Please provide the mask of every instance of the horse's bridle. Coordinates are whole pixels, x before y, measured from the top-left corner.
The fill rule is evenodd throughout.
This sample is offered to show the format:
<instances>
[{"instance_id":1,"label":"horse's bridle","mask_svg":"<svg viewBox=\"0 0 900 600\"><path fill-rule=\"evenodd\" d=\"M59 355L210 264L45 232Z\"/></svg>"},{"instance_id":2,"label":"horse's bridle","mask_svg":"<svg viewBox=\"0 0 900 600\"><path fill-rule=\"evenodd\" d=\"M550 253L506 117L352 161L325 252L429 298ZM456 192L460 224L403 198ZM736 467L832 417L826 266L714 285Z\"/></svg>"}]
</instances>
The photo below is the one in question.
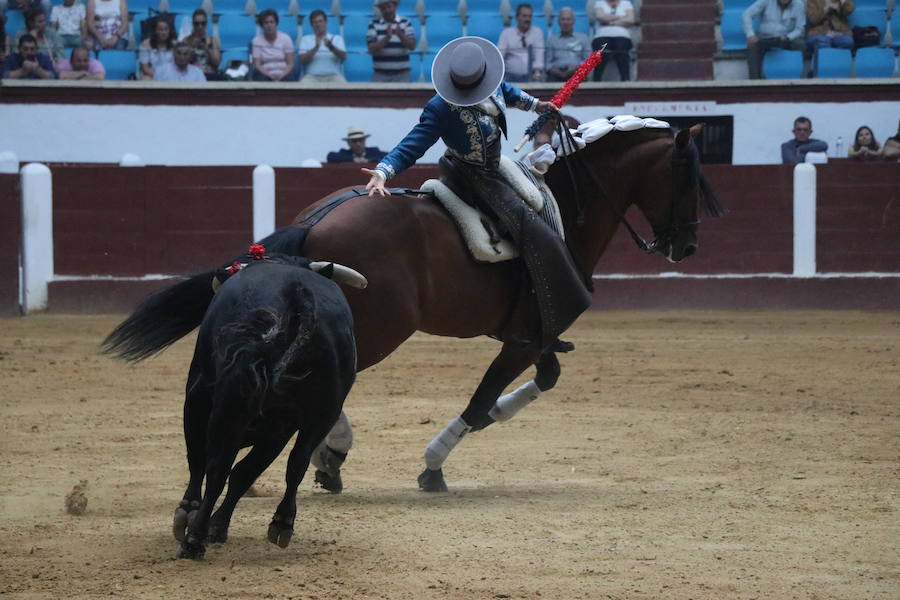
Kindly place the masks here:
<instances>
[{"instance_id":1,"label":"horse's bridle","mask_svg":"<svg viewBox=\"0 0 900 600\"><path fill-rule=\"evenodd\" d=\"M610 208L623 222L639 249L649 254L660 252L672 242L683 228L699 225L700 220L679 222L676 215L677 184L682 178L682 171L689 163L688 159L673 151L672 162L672 185L668 226L658 232L654 227L655 239L648 243L631 225L623 213L614 204L610 203ZM576 224L579 228L583 226L586 201L579 192L578 185L572 166L572 162L581 166L581 169L589 175L602 196L606 197L605 185L587 164L582 156L578 154L574 137L559 113L556 128L564 151L562 158L566 166L574 193L577 212ZM569 153L564 152L567 146L573 150Z\"/></svg>"}]
</instances>

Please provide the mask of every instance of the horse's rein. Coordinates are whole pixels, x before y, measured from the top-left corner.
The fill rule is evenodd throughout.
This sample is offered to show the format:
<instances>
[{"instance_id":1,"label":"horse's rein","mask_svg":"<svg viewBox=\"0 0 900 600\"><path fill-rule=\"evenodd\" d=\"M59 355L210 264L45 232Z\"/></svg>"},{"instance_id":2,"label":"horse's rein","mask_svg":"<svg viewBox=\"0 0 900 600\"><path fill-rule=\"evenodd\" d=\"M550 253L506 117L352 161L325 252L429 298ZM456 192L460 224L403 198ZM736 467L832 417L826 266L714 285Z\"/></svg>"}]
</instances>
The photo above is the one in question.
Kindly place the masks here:
<instances>
[{"instance_id":1,"label":"horse's rein","mask_svg":"<svg viewBox=\"0 0 900 600\"><path fill-rule=\"evenodd\" d=\"M628 221L625 215L614 204L609 203L610 208L626 227L631 237L639 249L649 254L660 252L663 242L670 240L680 228L675 216L676 192L675 187L677 180L676 171L684 165L686 161L677 157L673 151L672 166L672 189L670 207L670 217L668 226L659 234L654 231L655 239L648 243L634 228ZM586 204L581 196L573 170L569 160L571 156L591 178L596 186L601 192L600 196L606 196L603 192L605 186L596 174L586 165L583 157L578 155L573 135L560 116L556 128L564 151L562 159L566 165L575 195L575 202L577 210L576 223L579 228L584 225L584 208ZM567 144L574 150L567 155L565 148ZM685 225L697 225L700 220L685 224Z\"/></svg>"}]
</instances>

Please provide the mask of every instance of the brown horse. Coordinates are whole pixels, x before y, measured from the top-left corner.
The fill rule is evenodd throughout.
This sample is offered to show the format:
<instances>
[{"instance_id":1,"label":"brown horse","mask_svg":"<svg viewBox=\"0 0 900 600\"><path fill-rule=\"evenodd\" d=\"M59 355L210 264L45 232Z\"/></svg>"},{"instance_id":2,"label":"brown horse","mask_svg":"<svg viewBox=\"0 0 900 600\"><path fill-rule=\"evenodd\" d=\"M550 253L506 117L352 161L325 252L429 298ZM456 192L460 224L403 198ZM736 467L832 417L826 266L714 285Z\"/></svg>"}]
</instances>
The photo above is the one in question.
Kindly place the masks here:
<instances>
[{"instance_id":1,"label":"brown horse","mask_svg":"<svg viewBox=\"0 0 900 600\"><path fill-rule=\"evenodd\" d=\"M489 264L474 262L449 217L438 203L426 195L396 195L385 198L361 196L342 202L312 227L303 227L304 218L338 192L303 211L294 224L260 241L271 252L303 255L316 260L335 261L361 271L370 281L367 290L343 288L353 313L360 371L383 360L416 331L463 338L501 333L515 303L523 268L519 260ZM657 238L649 247L676 263L697 250L696 230L701 206L712 216L724 214L699 170L698 152L693 142L700 126L674 134L668 129L645 129L629 132L615 131L552 166L545 177L559 204L568 244L587 281L631 203L637 205L651 225ZM129 360L139 360L162 350L198 325L212 296L212 271L189 278L150 297L103 342L106 351ZM480 430L496 420L489 414L505 388L530 365L538 366L535 382L542 392L555 385L560 366L553 352L542 352L505 342L460 417L471 430ZM420 475L420 486L429 491L446 490L441 470L432 468Z\"/></svg>"}]
</instances>

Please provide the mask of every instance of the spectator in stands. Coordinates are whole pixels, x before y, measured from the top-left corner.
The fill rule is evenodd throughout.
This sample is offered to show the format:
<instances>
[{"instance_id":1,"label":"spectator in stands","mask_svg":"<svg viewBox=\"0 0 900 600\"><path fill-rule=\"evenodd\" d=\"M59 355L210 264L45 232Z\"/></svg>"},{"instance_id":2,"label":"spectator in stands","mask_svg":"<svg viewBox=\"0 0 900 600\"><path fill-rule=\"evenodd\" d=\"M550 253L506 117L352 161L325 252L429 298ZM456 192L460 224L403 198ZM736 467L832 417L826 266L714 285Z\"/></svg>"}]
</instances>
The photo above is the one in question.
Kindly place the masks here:
<instances>
[{"instance_id":1,"label":"spectator in stands","mask_svg":"<svg viewBox=\"0 0 900 600\"><path fill-rule=\"evenodd\" d=\"M279 18L275 10L269 9L260 12L257 19L263 32L254 37L251 43L251 56L253 65L252 80L266 82L291 81L295 80L294 72L294 49L292 41L288 35L277 30Z\"/></svg>"},{"instance_id":2,"label":"spectator in stands","mask_svg":"<svg viewBox=\"0 0 900 600\"><path fill-rule=\"evenodd\" d=\"M381 18L374 19L369 24L366 38L368 51L373 56L373 82L411 82L409 54L416 46L416 39L412 24L408 19L396 16L397 0L376 0L376 7L381 11Z\"/></svg>"},{"instance_id":3,"label":"spectator in stands","mask_svg":"<svg viewBox=\"0 0 900 600\"><path fill-rule=\"evenodd\" d=\"M208 15L202 8L197 8L192 15L192 32L182 40L194 50L194 65L200 68L207 80L220 80L224 78L219 72L222 54L218 37L207 35Z\"/></svg>"},{"instance_id":4,"label":"spectator in stands","mask_svg":"<svg viewBox=\"0 0 900 600\"><path fill-rule=\"evenodd\" d=\"M558 35L552 34L548 37L545 57L548 79L552 81L566 81L575 71L580 64L589 56L591 43L585 34L574 32L575 16L573 10L569 7L564 7L559 10L558 21L560 31Z\"/></svg>"},{"instance_id":5,"label":"spectator in stands","mask_svg":"<svg viewBox=\"0 0 900 600\"><path fill-rule=\"evenodd\" d=\"M88 0L86 11L86 21L87 29L94 39L93 46L94 50L111 49L126 49L128 45L128 40L125 35L129 24L127 0Z\"/></svg>"},{"instance_id":6,"label":"spectator in stands","mask_svg":"<svg viewBox=\"0 0 900 600\"><path fill-rule=\"evenodd\" d=\"M168 21L160 17L156 22L152 35L141 43L139 50L139 60L142 80L154 80L155 70L173 62L173 50L175 43L175 37Z\"/></svg>"},{"instance_id":7,"label":"spectator in stands","mask_svg":"<svg viewBox=\"0 0 900 600\"><path fill-rule=\"evenodd\" d=\"M24 34L30 34L37 40L39 53L47 55L55 62L65 58L65 44L58 32L52 28L47 28L47 17L40 8L33 8L26 11L25 18L26 28L18 31L13 40L13 46L18 47L18 41Z\"/></svg>"},{"instance_id":8,"label":"spectator in stands","mask_svg":"<svg viewBox=\"0 0 900 600\"><path fill-rule=\"evenodd\" d=\"M828 47L850 49L854 48L854 41L848 21L849 15L854 11L855 7L853 0L806 0L807 42L813 51Z\"/></svg>"},{"instance_id":9,"label":"spectator in stands","mask_svg":"<svg viewBox=\"0 0 900 600\"><path fill-rule=\"evenodd\" d=\"M783 164L795 164L804 162L807 152L826 152L828 148L827 142L811 138L812 130L811 120L802 116L795 120L793 129L794 139L785 142L781 147Z\"/></svg>"},{"instance_id":10,"label":"spectator in stands","mask_svg":"<svg viewBox=\"0 0 900 600\"><path fill-rule=\"evenodd\" d=\"M51 58L45 54L38 52L38 46L36 38L30 34L24 34L18 40L18 52L11 53L4 61L2 69L2 78L19 79L55 79L57 75Z\"/></svg>"},{"instance_id":11,"label":"spectator in stands","mask_svg":"<svg viewBox=\"0 0 900 600\"><path fill-rule=\"evenodd\" d=\"M335 152L329 152L327 156L327 162L332 163L343 163L347 162L364 163L377 163L387 154L376 147L367 147L366 140L370 136L360 127L351 124L348 128L347 137L341 138L348 144L349 148L345 148Z\"/></svg>"},{"instance_id":12,"label":"spectator in stands","mask_svg":"<svg viewBox=\"0 0 900 600\"><path fill-rule=\"evenodd\" d=\"M621 81L630 81L630 76L632 40L628 27L634 24L634 9L632 3L627 0L598 0L594 6L595 18L598 24L592 46L595 51L607 43L606 54L603 61L594 69L594 81L601 81L609 58L615 60L619 73Z\"/></svg>"},{"instance_id":13,"label":"spectator in stands","mask_svg":"<svg viewBox=\"0 0 900 600\"><path fill-rule=\"evenodd\" d=\"M206 78L201 69L193 64L195 58L193 48L187 43L182 41L175 44L173 51L173 62L164 64L155 70L153 79L155 81L178 82L205 82Z\"/></svg>"},{"instance_id":14,"label":"spectator in stands","mask_svg":"<svg viewBox=\"0 0 900 600\"><path fill-rule=\"evenodd\" d=\"M5 14L0 13L0 61L4 60L9 53L9 40L5 30L7 19Z\"/></svg>"},{"instance_id":15,"label":"spectator in stands","mask_svg":"<svg viewBox=\"0 0 900 600\"><path fill-rule=\"evenodd\" d=\"M64 59L57 63L56 67L58 72L59 79L68 80L105 80L105 69L100 61L90 57L88 49L83 46L72 48L71 54L69 59Z\"/></svg>"},{"instance_id":16,"label":"spectator in stands","mask_svg":"<svg viewBox=\"0 0 900 600\"><path fill-rule=\"evenodd\" d=\"M885 160L896 161L900 162L900 124L898 124L898 129L897 134L887 139L882 149L882 155Z\"/></svg>"},{"instance_id":17,"label":"spectator in stands","mask_svg":"<svg viewBox=\"0 0 900 600\"><path fill-rule=\"evenodd\" d=\"M857 131L854 140L854 144L848 149L848 157L859 160L866 160L881 159L882 155L881 148L877 142L871 129L867 126L861 126Z\"/></svg>"},{"instance_id":18,"label":"spectator in stands","mask_svg":"<svg viewBox=\"0 0 900 600\"><path fill-rule=\"evenodd\" d=\"M86 17L86 10L85 5L74 0L63 0L63 5L54 5L51 11L50 20L51 25L59 34L62 39L65 48L76 48L84 45L89 42L87 34Z\"/></svg>"},{"instance_id":19,"label":"spectator in stands","mask_svg":"<svg viewBox=\"0 0 900 600\"><path fill-rule=\"evenodd\" d=\"M344 42L341 36L332 34L327 31L327 18L323 10L315 10L310 13L309 19L314 33L302 36L298 51L298 60L305 68L305 73L301 81L319 83L346 82L341 70L341 66L347 55Z\"/></svg>"},{"instance_id":20,"label":"spectator in stands","mask_svg":"<svg viewBox=\"0 0 900 600\"><path fill-rule=\"evenodd\" d=\"M530 4L524 3L517 5L515 14L516 26L504 29L500 35L498 45L505 62L505 82L525 82L530 80L539 81L543 80L544 62L544 38L542 30L532 26L533 10Z\"/></svg>"},{"instance_id":21,"label":"spectator in stands","mask_svg":"<svg viewBox=\"0 0 900 600\"><path fill-rule=\"evenodd\" d=\"M764 54L770 49L777 48L803 51L805 47L803 36L806 19L802 0L757 0L742 13L743 30L747 38L749 79L762 79L762 63ZM754 33L752 20L757 16L760 20L758 30Z\"/></svg>"}]
</instances>

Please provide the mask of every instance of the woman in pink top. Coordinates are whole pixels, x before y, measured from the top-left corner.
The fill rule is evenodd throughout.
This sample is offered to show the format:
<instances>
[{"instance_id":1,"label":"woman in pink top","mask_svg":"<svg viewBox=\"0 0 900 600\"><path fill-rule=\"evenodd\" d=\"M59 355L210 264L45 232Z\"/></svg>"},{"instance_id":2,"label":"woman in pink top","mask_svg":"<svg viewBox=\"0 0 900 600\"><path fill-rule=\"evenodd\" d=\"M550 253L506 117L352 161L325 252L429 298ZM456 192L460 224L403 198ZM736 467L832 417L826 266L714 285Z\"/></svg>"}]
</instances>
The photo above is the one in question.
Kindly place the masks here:
<instances>
[{"instance_id":1,"label":"woman in pink top","mask_svg":"<svg viewBox=\"0 0 900 600\"><path fill-rule=\"evenodd\" d=\"M291 81L295 79L294 72L294 53L293 44L289 36L277 30L279 20L277 13L273 10L269 9L261 12L258 16L258 22L264 31L253 38L251 55L254 69L252 75L253 81Z\"/></svg>"}]
</instances>

